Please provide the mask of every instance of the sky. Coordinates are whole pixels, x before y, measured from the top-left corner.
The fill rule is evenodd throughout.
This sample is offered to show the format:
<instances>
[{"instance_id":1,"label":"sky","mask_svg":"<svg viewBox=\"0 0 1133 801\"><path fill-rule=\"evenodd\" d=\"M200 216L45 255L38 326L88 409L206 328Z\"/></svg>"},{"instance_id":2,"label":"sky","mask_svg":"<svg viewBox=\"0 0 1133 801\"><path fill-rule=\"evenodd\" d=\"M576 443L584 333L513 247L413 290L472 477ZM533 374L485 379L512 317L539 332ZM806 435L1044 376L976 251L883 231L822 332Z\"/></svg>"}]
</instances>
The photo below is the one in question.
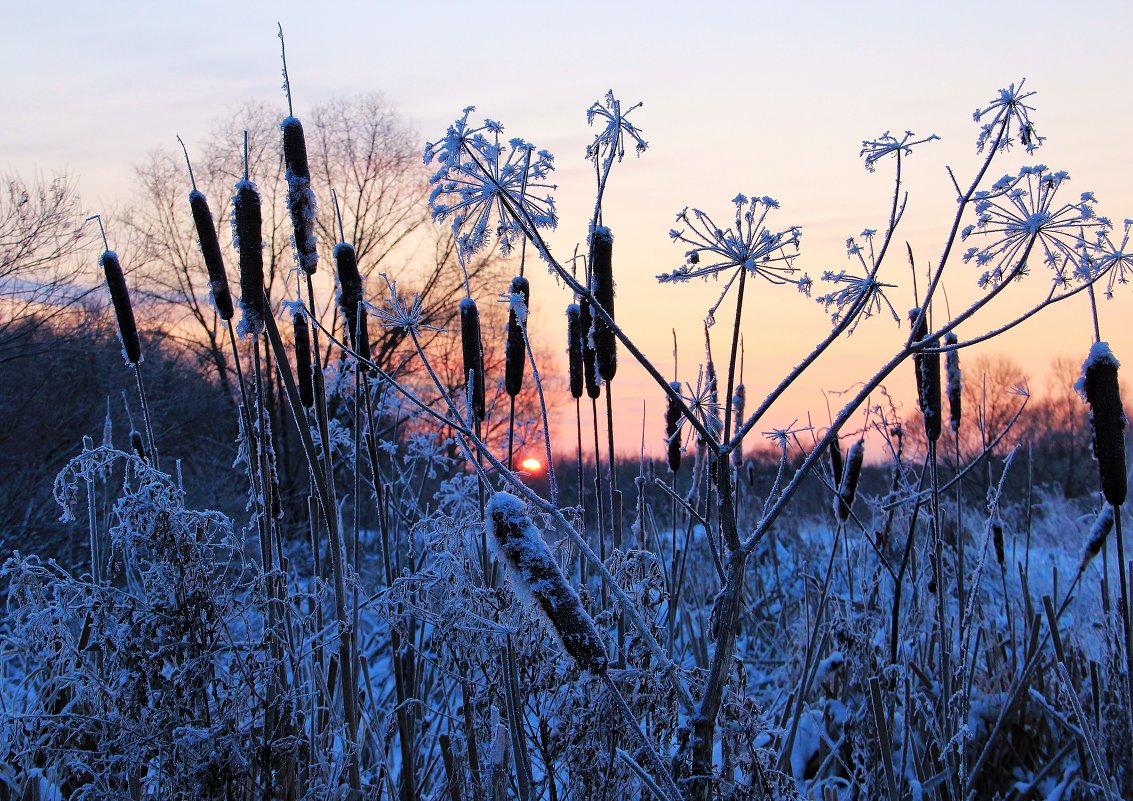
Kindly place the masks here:
<instances>
[{"instance_id":1,"label":"sky","mask_svg":"<svg viewBox=\"0 0 1133 801\"><path fill-rule=\"evenodd\" d=\"M703 316L723 288L715 282L660 286L654 277L683 263L683 250L667 238L677 212L689 205L727 220L735 194L775 197L781 205L768 224L803 227L798 267L817 280L824 271L848 268L844 240L866 228L883 229L893 188L890 168L867 174L858 155L862 142L886 131L939 135L942 140L920 147L905 161L908 211L896 238L924 266L939 257L956 199L945 167L966 183L977 166L973 111L1020 78L1035 92L1035 126L1047 141L1034 157L1017 148L992 169L997 175L1037 161L1071 173L1067 192L1095 191L1099 212L1119 221L1133 216L1133 172L1125 145L1133 120L1133 94L1128 91L1133 4L1107 0L1084 5L1048 2L704 2L698 5L658 2L325 4L282 2L131 3L108 0L97 4L70 2L27 4L5 12L5 47L0 49L1 169L26 176L67 171L75 176L85 206L95 210L119 204L130 192L133 167L151 151L206 139L215 122L250 99L283 106L276 21L284 26L296 113L332 98L380 91L425 140L437 139L467 104L504 123L506 130L556 154L560 227L549 239L561 259L584 240L593 197L593 174L582 154L592 135L584 110L611 88L627 103L644 102L633 115L649 142L648 151L615 167L603 213L614 232L618 322L668 377L672 370L672 328L680 342L680 379L694 383L703 354ZM744 305L745 381L750 404L768 391L830 328L823 307L788 287L752 286ZM827 404L868 376L899 347L906 332L881 316L866 321L798 383L757 430L827 419ZM978 350L1008 353L1041 385L1044 368L1055 355L1085 358L1092 336L1086 301L1080 296ZM660 454L661 393L623 357L615 385L620 449L637 452L644 401L649 451ZM563 337L563 309L572 298L550 278L534 268L532 325L549 339ZM1119 358L1133 353L1133 287L1119 287L1114 300L1101 303L1101 330ZM954 259L944 282L950 305L959 308L977 297L976 270ZM902 317L914 300L905 258L893 258L882 276ZM893 375L886 387L912 411L912 366ZM980 334L1011 314L1011 301L964 330L961 335ZM1037 269L1017 294L1044 292L1046 278ZM727 325L712 328L717 360L727 351Z\"/></svg>"}]
</instances>

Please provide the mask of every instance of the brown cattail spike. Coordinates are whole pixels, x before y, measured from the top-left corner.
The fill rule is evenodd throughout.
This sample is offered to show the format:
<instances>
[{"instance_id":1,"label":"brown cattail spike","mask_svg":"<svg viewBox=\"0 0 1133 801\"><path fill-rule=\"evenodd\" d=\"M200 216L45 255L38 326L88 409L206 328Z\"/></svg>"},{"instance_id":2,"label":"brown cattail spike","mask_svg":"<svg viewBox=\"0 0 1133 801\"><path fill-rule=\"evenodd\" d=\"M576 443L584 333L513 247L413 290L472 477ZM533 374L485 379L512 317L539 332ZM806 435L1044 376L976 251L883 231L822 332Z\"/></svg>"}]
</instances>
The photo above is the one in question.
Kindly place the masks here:
<instances>
[{"instance_id":1,"label":"brown cattail spike","mask_svg":"<svg viewBox=\"0 0 1133 801\"><path fill-rule=\"evenodd\" d=\"M596 359L597 359L589 333L591 329L593 321L588 298L582 297L580 307L580 322L583 334L582 339L584 380L587 396L592 399L597 399L600 395L600 385L598 381Z\"/></svg>"},{"instance_id":2,"label":"brown cattail spike","mask_svg":"<svg viewBox=\"0 0 1133 801\"><path fill-rule=\"evenodd\" d=\"M214 305L219 316L226 321L231 320L234 315L234 309L215 225L205 195L194 188L189 195L190 206L198 237L199 244L209 278L209 283Z\"/></svg>"},{"instance_id":3,"label":"brown cattail spike","mask_svg":"<svg viewBox=\"0 0 1133 801\"><path fill-rule=\"evenodd\" d=\"M485 523L493 540L504 559L513 590L543 617L566 651L581 669L597 674L605 672L608 662L606 650L592 620L583 608L578 595L567 581L532 521L522 500L507 493L499 492L492 497L487 506Z\"/></svg>"},{"instance_id":4,"label":"brown cattail spike","mask_svg":"<svg viewBox=\"0 0 1133 801\"><path fill-rule=\"evenodd\" d=\"M248 333L258 335L262 329L265 313L264 276L263 266L261 197L255 184L247 180L241 180L236 185L236 194L233 199L233 229L235 245L238 250L241 294L240 303L244 315L240 327L241 334Z\"/></svg>"},{"instance_id":5,"label":"brown cattail spike","mask_svg":"<svg viewBox=\"0 0 1133 801\"><path fill-rule=\"evenodd\" d=\"M484 372L483 349L479 314L476 302L469 297L460 302L459 306L461 325L462 351L465 381L469 382L468 389L471 395L472 411L476 419L482 421L485 416Z\"/></svg>"},{"instance_id":6,"label":"brown cattail spike","mask_svg":"<svg viewBox=\"0 0 1133 801\"><path fill-rule=\"evenodd\" d=\"M940 436L942 419L940 369L940 356L938 352L914 354L914 361L918 392L918 402L924 421L926 438L934 443ZM920 308L914 308L910 313L910 322L915 325L912 341L919 342L928 336L928 326L927 313L922 315ZM925 346L932 348L939 347L939 340L930 340Z\"/></svg>"},{"instance_id":7,"label":"brown cattail spike","mask_svg":"<svg viewBox=\"0 0 1133 801\"><path fill-rule=\"evenodd\" d=\"M567 321L567 342L569 389L572 397L577 400L582 396L584 382L583 353L583 337L581 321L581 307L577 304L569 304L566 311Z\"/></svg>"},{"instance_id":8,"label":"brown cattail spike","mask_svg":"<svg viewBox=\"0 0 1133 801\"><path fill-rule=\"evenodd\" d=\"M314 407L314 390L310 331L306 316L302 311L296 311L293 316L294 338L296 358L296 368L300 400L303 407L309 409Z\"/></svg>"},{"instance_id":9,"label":"brown cattail spike","mask_svg":"<svg viewBox=\"0 0 1133 801\"><path fill-rule=\"evenodd\" d=\"M859 439L851 447L847 455L843 472L839 485L838 494L835 505L836 516L839 521L844 521L848 519L855 499L858 484L864 461L864 439Z\"/></svg>"},{"instance_id":10,"label":"brown cattail spike","mask_svg":"<svg viewBox=\"0 0 1133 801\"><path fill-rule=\"evenodd\" d=\"M831 470L835 491L837 492L840 487L844 466L839 436L837 432L834 432L829 447L829 455Z\"/></svg>"},{"instance_id":11,"label":"brown cattail spike","mask_svg":"<svg viewBox=\"0 0 1133 801\"><path fill-rule=\"evenodd\" d=\"M368 333L367 316L364 312L362 280L359 272L355 250L351 244L343 242L336 245L333 251L338 275L338 288L337 301L342 311L348 330L348 338L354 351L364 360L370 360L370 351ZM363 313L359 314L360 307Z\"/></svg>"},{"instance_id":12,"label":"brown cattail spike","mask_svg":"<svg viewBox=\"0 0 1133 801\"><path fill-rule=\"evenodd\" d=\"M1091 528L1090 535L1079 567L1082 571L1100 551L1114 526L1114 510L1112 505L1106 504L1098 514Z\"/></svg>"},{"instance_id":13,"label":"brown cattail spike","mask_svg":"<svg viewBox=\"0 0 1133 801\"><path fill-rule=\"evenodd\" d=\"M1098 466L1102 493L1108 503L1120 507L1127 497L1127 481L1124 431L1126 420L1121 399L1118 378L1119 363L1106 342L1096 342L1083 366L1081 380L1075 385L1091 407L1094 453Z\"/></svg>"},{"instance_id":14,"label":"brown cattail spike","mask_svg":"<svg viewBox=\"0 0 1133 801\"><path fill-rule=\"evenodd\" d=\"M667 450L668 465L671 471L675 472L679 471L681 460L681 441L679 429L682 416L681 406L669 395L666 408L665 421L665 435ZM673 392L679 395L681 388L680 382L674 381L669 385Z\"/></svg>"},{"instance_id":15,"label":"brown cattail spike","mask_svg":"<svg viewBox=\"0 0 1133 801\"><path fill-rule=\"evenodd\" d=\"M118 256L115 252L106 249L100 257L99 264L103 269L117 320L120 340L126 360L130 363L136 365L142 361L141 347L127 286Z\"/></svg>"},{"instance_id":16,"label":"brown cattail spike","mask_svg":"<svg viewBox=\"0 0 1133 801\"><path fill-rule=\"evenodd\" d=\"M292 115L282 120L281 126L284 159L288 186L287 204L293 227L297 266L309 275L316 271L318 259L315 232L315 221L317 209L316 199L310 184L310 173L302 123Z\"/></svg>"},{"instance_id":17,"label":"brown cattail spike","mask_svg":"<svg viewBox=\"0 0 1133 801\"><path fill-rule=\"evenodd\" d=\"M962 373L960 365L958 348L947 351L945 360L946 370L946 394L949 402L950 412L950 427L953 432L958 431L961 422L962 410ZM944 341L945 345L951 346L958 343L958 336L953 332L948 332L945 336Z\"/></svg>"},{"instance_id":18,"label":"brown cattail spike","mask_svg":"<svg viewBox=\"0 0 1133 801\"><path fill-rule=\"evenodd\" d=\"M592 236L592 263L591 288L596 302L612 319L614 315L614 302L615 288L612 271L612 253L613 235L607 227L596 226ZM598 377L605 383L614 378L617 366L616 349L616 338L612 327L598 315L594 314L590 336L597 358Z\"/></svg>"},{"instance_id":19,"label":"brown cattail spike","mask_svg":"<svg viewBox=\"0 0 1133 801\"><path fill-rule=\"evenodd\" d=\"M526 354L524 331L526 320L520 320L513 302L509 312L508 327L505 354L505 389L508 395L514 398L522 390ZM513 297L517 295L521 296L524 311L529 308L530 294L529 282L525 277L517 276L511 282L510 293Z\"/></svg>"}]
</instances>

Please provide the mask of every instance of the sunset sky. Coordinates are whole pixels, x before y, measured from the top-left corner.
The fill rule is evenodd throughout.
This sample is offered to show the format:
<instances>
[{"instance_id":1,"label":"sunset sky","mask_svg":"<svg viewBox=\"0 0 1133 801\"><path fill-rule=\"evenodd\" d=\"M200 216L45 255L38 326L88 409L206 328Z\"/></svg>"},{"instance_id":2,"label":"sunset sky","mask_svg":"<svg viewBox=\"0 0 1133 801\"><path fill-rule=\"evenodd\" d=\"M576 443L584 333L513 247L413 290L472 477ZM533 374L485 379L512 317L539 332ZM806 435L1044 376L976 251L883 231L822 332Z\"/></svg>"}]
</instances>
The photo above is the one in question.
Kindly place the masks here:
<instances>
[{"instance_id":1,"label":"sunset sky","mask_svg":"<svg viewBox=\"0 0 1133 801\"><path fill-rule=\"evenodd\" d=\"M993 98L997 89L1024 77L1034 96L1036 130L1048 141L1034 156L1014 150L991 169L995 176L1038 162L1071 173L1066 199L1095 191L1100 212L1118 222L1133 215L1133 168L1125 145L1133 125L1132 3L1108 0L1083 6L1050 2L850 3L672 2L476 3L364 3L328 6L294 2L27 3L5 13L0 168L25 175L72 172L88 209L111 208L129 195L133 168L150 150L206 140L214 122L248 100L275 103L285 115L275 23L284 25L297 114L328 99L381 91L425 140L438 138L467 104L556 156L560 227L550 239L562 259L585 237L594 179L582 152L592 136L584 110L611 88L626 102L645 102L633 115L651 145L642 158L629 155L613 174L604 215L614 231L618 321L667 375L671 370L671 328L681 342L681 379L694 382L703 353L703 317L722 284L658 285L655 276L681 265L684 249L668 242L676 213L690 205L729 220L735 194L770 195L782 203L769 224L804 229L798 267L816 280L826 270L848 268L844 240L866 228L883 229L893 186L888 163L867 174L858 155L862 142L886 131L941 135L941 141L922 146L906 161L909 211L897 238L901 250L881 279L899 286L889 296L902 316L914 302L903 247L907 239L922 266L939 257L956 199L945 166L965 185L976 169L974 110ZM754 285L745 309L746 371L749 405L804 356L831 324L820 306L789 287ZM868 376L900 346L904 331L880 316L867 322L803 380L758 430L784 426L812 411L817 425L827 421L823 391L842 392ZM1056 354L1084 359L1093 333L1082 295L986 347L1017 359L1041 388L1044 368ZM624 368L615 384L626 450L637 450L644 398L652 452L660 453L661 396L641 372ZM559 343L568 294L536 267L533 275L533 325ZM1118 358L1133 359L1133 286L1101 306L1101 327ZM954 258L945 285L953 311L975 298L977 270ZM911 367L891 378L888 389L911 409ZM974 336L1008 317L1008 302L960 333ZM1033 297L1047 288L1047 274L1038 266L1017 294ZM713 332L717 359L725 359L727 303Z\"/></svg>"}]
</instances>

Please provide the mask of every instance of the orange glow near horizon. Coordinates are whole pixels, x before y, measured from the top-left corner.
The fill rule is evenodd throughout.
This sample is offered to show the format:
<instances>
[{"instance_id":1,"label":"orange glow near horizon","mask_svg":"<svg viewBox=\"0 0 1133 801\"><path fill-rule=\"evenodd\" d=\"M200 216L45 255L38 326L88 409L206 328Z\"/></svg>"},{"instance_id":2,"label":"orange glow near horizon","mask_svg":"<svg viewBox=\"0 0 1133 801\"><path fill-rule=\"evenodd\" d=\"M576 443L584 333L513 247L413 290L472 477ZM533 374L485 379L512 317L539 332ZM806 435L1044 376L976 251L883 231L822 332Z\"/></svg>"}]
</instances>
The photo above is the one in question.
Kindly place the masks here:
<instances>
[{"instance_id":1,"label":"orange glow near horizon","mask_svg":"<svg viewBox=\"0 0 1133 801\"><path fill-rule=\"evenodd\" d=\"M541 461L532 457L527 457L521 463L521 467L527 472L533 474L537 474L542 472L543 468Z\"/></svg>"}]
</instances>

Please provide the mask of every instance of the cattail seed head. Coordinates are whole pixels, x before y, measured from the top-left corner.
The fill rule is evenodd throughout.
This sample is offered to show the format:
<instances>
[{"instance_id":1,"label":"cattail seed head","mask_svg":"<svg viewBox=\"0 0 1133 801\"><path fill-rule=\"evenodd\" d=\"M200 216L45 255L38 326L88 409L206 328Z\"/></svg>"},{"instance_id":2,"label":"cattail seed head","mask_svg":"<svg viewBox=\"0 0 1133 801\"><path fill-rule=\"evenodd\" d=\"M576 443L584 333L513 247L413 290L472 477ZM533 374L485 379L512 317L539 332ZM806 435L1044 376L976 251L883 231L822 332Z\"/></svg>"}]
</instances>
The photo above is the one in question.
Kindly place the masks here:
<instances>
[{"instance_id":1,"label":"cattail seed head","mask_svg":"<svg viewBox=\"0 0 1133 801\"><path fill-rule=\"evenodd\" d=\"M1004 527L1001 520L997 519L992 522L992 540L997 562L1001 569L1005 569L1005 554Z\"/></svg>"},{"instance_id":2,"label":"cattail seed head","mask_svg":"<svg viewBox=\"0 0 1133 801\"><path fill-rule=\"evenodd\" d=\"M835 432L831 440L828 452L835 491L839 490L843 471L843 456L840 445L839 433Z\"/></svg>"},{"instance_id":3,"label":"cattail seed head","mask_svg":"<svg viewBox=\"0 0 1133 801\"><path fill-rule=\"evenodd\" d=\"M226 321L231 320L234 315L234 309L215 225L205 195L194 188L189 195L190 205L200 247L209 278L209 283L214 304L219 316Z\"/></svg>"},{"instance_id":4,"label":"cattail seed head","mask_svg":"<svg viewBox=\"0 0 1133 801\"><path fill-rule=\"evenodd\" d=\"M140 459L146 460L147 456L142 435L136 430L131 430L130 435L131 448Z\"/></svg>"},{"instance_id":5,"label":"cattail seed head","mask_svg":"<svg viewBox=\"0 0 1133 801\"><path fill-rule=\"evenodd\" d=\"M592 620L583 608L578 595L569 584L532 521L522 500L505 492L497 492L487 504L485 525L504 561L515 593L543 618L562 646L581 669L597 674L605 672L608 662L606 650Z\"/></svg>"},{"instance_id":6,"label":"cattail seed head","mask_svg":"<svg viewBox=\"0 0 1133 801\"><path fill-rule=\"evenodd\" d=\"M115 252L106 249L100 257L99 264L103 269L117 320L120 340L127 362L136 365L142 361L141 347L127 286L119 259Z\"/></svg>"},{"instance_id":7,"label":"cattail seed head","mask_svg":"<svg viewBox=\"0 0 1133 801\"><path fill-rule=\"evenodd\" d=\"M236 194L233 199L233 229L235 245L238 250L241 294L240 303L243 313L243 319L239 327L241 334L249 333L256 337L263 328L263 320L266 313L264 287L261 198L255 183L242 179L236 185Z\"/></svg>"},{"instance_id":8,"label":"cattail seed head","mask_svg":"<svg viewBox=\"0 0 1133 801\"><path fill-rule=\"evenodd\" d=\"M679 428L682 416L682 409L672 397L667 397L667 403L665 417L665 435L667 447L668 464L671 471L675 472L679 471L681 460L681 443ZM673 392L679 394L681 389L681 383L673 380L669 385Z\"/></svg>"},{"instance_id":9,"label":"cattail seed head","mask_svg":"<svg viewBox=\"0 0 1133 801\"><path fill-rule=\"evenodd\" d=\"M310 332L306 316L302 311L296 311L293 316L294 337L298 386L301 403L304 408L311 409L314 405L314 390Z\"/></svg>"},{"instance_id":10,"label":"cattail seed head","mask_svg":"<svg viewBox=\"0 0 1133 801\"><path fill-rule=\"evenodd\" d=\"M505 354L505 390L513 399L522 390L526 353L524 334L525 319L521 324L514 306L509 310L508 327ZM510 295L521 295L524 309L529 308L530 294L529 282L524 276L513 277L510 287Z\"/></svg>"},{"instance_id":11,"label":"cattail seed head","mask_svg":"<svg viewBox=\"0 0 1133 801\"><path fill-rule=\"evenodd\" d=\"M600 386L598 379L596 362L597 358L589 332L593 323L593 319L588 298L582 297L580 305L580 323L583 334L582 341L584 380L587 396L592 399L597 399L600 395Z\"/></svg>"},{"instance_id":12,"label":"cattail seed head","mask_svg":"<svg viewBox=\"0 0 1133 801\"><path fill-rule=\"evenodd\" d=\"M1106 342L1097 342L1092 346L1090 354L1083 366L1082 376L1075 386L1091 407L1094 455L1098 465L1102 493L1108 503L1118 506L1123 504L1127 495L1127 480L1124 430L1127 423L1121 399L1118 378L1119 363Z\"/></svg>"},{"instance_id":13,"label":"cattail seed head","mask_svg":"<svg viewBox=\"0 0 1133 801\"><path fill-rule=\"evenodd\" d=\"M577 400L582 396L584 380L583 375L583 337L581 321L581 307L577 304L569 304L566 311L567 321L567 343L569 388L572 397Z\"/></svg>"},{"instance_id":14,"label":"cattail seed head","mask_svg":"<svg viewBox=\"0 0 1133 801\"><path fill-rule=\"evenodd\" d=\"M945 362L946 368L946 394L948 398L950 410L950 427L954 433L958 431L961 422L962 408L962 374L959 358L959 349L947 351ZM955 345L958 341L957 335L953 332L948 332L945 336L944 341L946 345Z\"/></svg>"},{"instance_id":15,"label":"cattail seed head","mask_svg":"<svg viewBox=\"0 0 1133 801\"><path fill-rule=\"evenodd\" d=\"M735 387L732 399L732 403L734 418L732 433L742 425L744 416L746 403L746 388L742 382ZM743 460L742 444L739 444L732 452L733 465L737 470L741 467Z\"/></svg>"},{"instance_id":16,"label":"cattail seed head","mask_svg":"<svg viewBox=\"0 0 1133 801\"><path fill-rule=\"evenodd\" d=\"M481 335L480 320L476 303L469 297L460 302L459 309L460 313L462 348L465 381L470 382L468 389L471 395L472 411L476 419L482 421L485 416L483 348Z\"/></svg>"},{"instance_id":17,"label":"cattail seed head","mask_svg":"<svg viewBox=\"0 0 1133 801\"><path fill-rule=\"evenodd\" d=\"M351 244L342 242L336 245L333 251L338 275L338 289L337 300L344 317L348 330L348 338L354 351L364 360L370 360L370 345L368 337L368 317L364 312L362 279L359 272L355 250ZM366 365L362 362L359 367L365 371Z\"/></svg>"},{"instance_id":18,"label":"cattail seed head","mask_svg":"<svg viewBox=\"0 0 1133 801\"><path fill-rule=\"evenodd\" d=\"M287 205L293 228L297 266L309 275L316 271L318 259L315 232L315 221L317 209L315 196L310 183L310 173L302 124L296 117L286 117L281 124L284 159L288 186Z\"/></svg>"},{"instance_id":19,"label":"cattail seed head","mask_svg":"<svg viewBox=\"0 0 1133 801\"><path fill-rule=\"evenodd\" d=\"M591 288L596 302L612 319L614 315L614 302L615 288L612 271L612 253L613 235L607 227L597 226L592 234L592 261ZM592 342L597 358L598 377L605 383L614 378L617 369L616 338L612 327L595 313L590 331Z\"/></svg>"},{"instance_id":20,"label":"cattail seed head","mask_svg":"<svg viewBox=\"0 0 1133 801\"><path fill-rule=\"evenodd\" d=\"M1115 520L1113 505L1106 503L1098 514L1091 528L1090 535L1078 570L1083 570L1100 551L1113 528Z\"/></svg>"},{"instance_id":21,"label":"cattail seed head","mask_svg":"<svg viewBox=\"0 0 1133 801\"><path fill-rule=\"evenodd\" d=\"M864 461L864 439L859 438L851 447L846 457L845 463L841 477L835 507L835 512L838 520L843 522L848 519L856 496L856 492Z\"/></svg>"},{"instance_id":22,"label":"cattail seed head","mask_svg":"<svg viewBox=\"0 0 1133 801\"><path fill-rule=\"evenodd\" d=\"M938 352L914 354L914 362L918 392L918 402L924 421L926 437L930 441L934 442L940 437L942 417L940 369L940 356ZM910 322L916 325L912 341L922 341L928 334L928 325L927 314L923 315L918 307L910 311ZM939 340L935 339L926 343L928 347L939 347Z\"/></svg>"}]
</instances>

